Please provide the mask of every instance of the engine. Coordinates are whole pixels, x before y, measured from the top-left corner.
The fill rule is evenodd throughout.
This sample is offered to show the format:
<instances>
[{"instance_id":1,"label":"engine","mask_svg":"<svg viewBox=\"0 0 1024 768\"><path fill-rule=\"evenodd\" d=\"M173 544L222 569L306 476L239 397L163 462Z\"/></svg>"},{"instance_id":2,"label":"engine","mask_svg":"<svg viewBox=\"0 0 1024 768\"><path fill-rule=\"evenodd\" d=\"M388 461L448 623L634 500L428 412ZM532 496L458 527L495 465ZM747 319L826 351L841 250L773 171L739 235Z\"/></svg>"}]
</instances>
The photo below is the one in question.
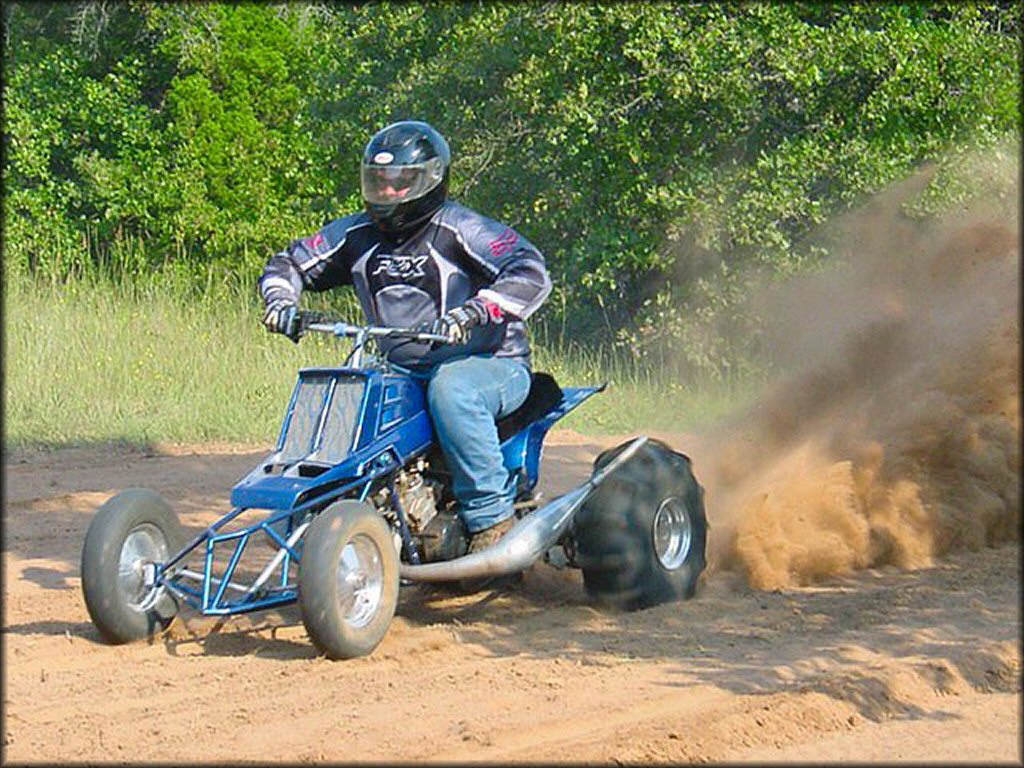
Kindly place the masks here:
<instances>
[{"instance_id":1,"label":"engine","mask_svg":"<svg viewBox=\"0 0 1024 768\"><path fill-rule=\"evenodd\" d=\"M425 464L422 459L414 467L399 472L395 480L395 488L411 531L415 535L419 535L438 512L437 506L441 491L440 484L435 481L427 481L422 474Z\"/></svg>"},{"instance_id":2,"label":"engine","mask_svg":"<svg viewBox=\"0 0 1024 768\"><path fill-rule=\"evenodd\" d=\"M453 509L439 509L443 493L441 482L425 476L426 463L422 458L415 464L396 475L394 486L406 518L412 536L416 538L419 550L424 563L453 559L465 553L469 541L464 526Z\"/></svg>"}]
</instances>

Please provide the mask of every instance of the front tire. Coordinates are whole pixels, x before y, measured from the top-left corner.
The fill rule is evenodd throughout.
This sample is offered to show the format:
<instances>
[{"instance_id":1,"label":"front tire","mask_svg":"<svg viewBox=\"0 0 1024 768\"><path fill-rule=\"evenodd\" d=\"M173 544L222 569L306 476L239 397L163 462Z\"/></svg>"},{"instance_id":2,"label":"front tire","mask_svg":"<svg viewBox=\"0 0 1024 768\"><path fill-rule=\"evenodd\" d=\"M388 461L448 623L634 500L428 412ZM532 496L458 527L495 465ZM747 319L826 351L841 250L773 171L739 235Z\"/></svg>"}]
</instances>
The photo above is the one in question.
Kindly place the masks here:
<instances>
[{"instance_id":1,"label":"front tire","mask_svg":"<svg viewBox=\"0 0 1024 768\"><path fill-rule=\"evenodd\" d=\"M178 610L177 601L164 588L145 585L146 570L151 564L165 563L185 545L185 533L172 509L160 495L145 489L129 489L114 496L100 507L87 530L81 558L82 589L90 617L104 639L113 644L122 644L150 637L170 624Z\"/></svg>"},{"instance_id":2,"label":"front tire","mask_svg":"<svg viewBox=\"0 0 1024 768\"><path fill-rule=\"evenodd\" d=\"M707 523L703 500L703 490L694 477L689 458L659 441L651 439L632 458L606 478L584 503L574 522L576 559L582 569L586 591L599 604L618 609L632 610L693 596L706 562ZM595 468L602 468L626 447L626 443L602 453L595 461Z\"/></svg>"},{"instance_id":3,"label":"front tire","mask_svg":"<svg viewBox=\"0 0 1024 768\"><path fill-rule=\"evenodd\" d=\"M348 659L370 654L382 640L395 613L399 588L399 566L390 528L373 506L364 502L344 500L333 504L316 517L305 535L299 573L299 604L304 624L314 645L331 659Z\"/></svg>"}]
</instances>

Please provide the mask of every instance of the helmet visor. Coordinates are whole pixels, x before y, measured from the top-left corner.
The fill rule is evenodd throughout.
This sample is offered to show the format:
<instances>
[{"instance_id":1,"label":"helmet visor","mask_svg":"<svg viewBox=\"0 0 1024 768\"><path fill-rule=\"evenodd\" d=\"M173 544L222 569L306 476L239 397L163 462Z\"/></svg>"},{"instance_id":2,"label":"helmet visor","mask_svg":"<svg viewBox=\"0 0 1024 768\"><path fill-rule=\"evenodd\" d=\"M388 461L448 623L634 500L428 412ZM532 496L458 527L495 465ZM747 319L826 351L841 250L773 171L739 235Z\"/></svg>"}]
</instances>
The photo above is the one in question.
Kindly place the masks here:
<instances>
[{"instance_id":1,"label":"helmet visor","mask_svg":"<svg viewBox=\"0 0 1024 768\"><path fill-rule=\"evenodd\" d=\"M368 202L374 204L396 204L420 198L440 183L443 177L443 163L440 158L432 158L426 162L410 165L378 165L363 163L361 167L361 184L363 197Z\"/></svg>"}]
</instances>

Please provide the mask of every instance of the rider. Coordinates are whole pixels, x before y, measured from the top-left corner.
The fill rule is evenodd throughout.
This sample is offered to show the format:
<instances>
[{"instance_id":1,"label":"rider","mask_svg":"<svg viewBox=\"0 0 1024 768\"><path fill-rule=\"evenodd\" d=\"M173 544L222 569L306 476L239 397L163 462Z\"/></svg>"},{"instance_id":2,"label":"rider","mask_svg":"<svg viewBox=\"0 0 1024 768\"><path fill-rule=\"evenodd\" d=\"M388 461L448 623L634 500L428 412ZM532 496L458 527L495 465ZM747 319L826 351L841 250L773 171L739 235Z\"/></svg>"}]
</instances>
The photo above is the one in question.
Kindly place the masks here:
<instances>
[{"instance_id":1,"label":"rider","mask_svg":"<svg viewBox=\"0 0 1024 768\"><path fill-rule=\"evenodd\" d=\"M294 241L268 261L258 285L267 309L262 320L268 329L298 341L297 307L302 290L320 291L351 283L371 324L422 329L448 337L451 344L441 346L381 338L381 349L391 362L426 381L428 405L442 450L453 476L453 487L463 522L471 536L470 553L495 543L514 522L515 477L504 468L495 421L522 405L530 388L530 353L524 321L537 310L552 289L542 254L516 231L448 199L450 152L446 139L425 122L401 121L381 129L366 145L361 164L361 186L365 210L328 223L316 235Z\"/></svg>"}]
</instances>

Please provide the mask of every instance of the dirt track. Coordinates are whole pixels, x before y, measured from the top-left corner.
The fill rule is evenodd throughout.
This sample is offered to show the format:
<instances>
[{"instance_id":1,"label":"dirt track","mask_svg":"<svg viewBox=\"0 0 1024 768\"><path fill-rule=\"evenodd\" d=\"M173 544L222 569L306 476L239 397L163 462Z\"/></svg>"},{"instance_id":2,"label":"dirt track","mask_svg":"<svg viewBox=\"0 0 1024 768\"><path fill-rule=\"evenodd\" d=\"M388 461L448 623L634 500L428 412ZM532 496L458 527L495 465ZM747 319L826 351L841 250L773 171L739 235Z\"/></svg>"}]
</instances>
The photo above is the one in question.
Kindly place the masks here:
<instances>
[{"instance_id":1,"label":"dirt track","mask_svg":"<svg viewBox=\"0 0 1024 768\"><path fill-rule=\"evenodd\" d=\"M578 573L536 566L514 588L464 597L412 588L402 596L398 616L378 652L366 659L335 664L315 655L295 609L229 620L220 627L193 614L156 643L113 648L99 642L81 597L78 561L83 535L95 507L120 488L143 485L165 494L193 530L224 511L229 488L265 452L214 446L199 450L80 449L6 456L4 504L4 760L8 762L111 761L416 761L671 762L802 760L1020 762L1020 563L1018 542L954 555L922 570L872 569L804 588L752 591L733 573L712 569L696 600L631 614L604 614L587 605ZM577 483L602 445L611 444L556 431L546 449L543 488L551 496Z\"/></svg>"}]
</instances>

